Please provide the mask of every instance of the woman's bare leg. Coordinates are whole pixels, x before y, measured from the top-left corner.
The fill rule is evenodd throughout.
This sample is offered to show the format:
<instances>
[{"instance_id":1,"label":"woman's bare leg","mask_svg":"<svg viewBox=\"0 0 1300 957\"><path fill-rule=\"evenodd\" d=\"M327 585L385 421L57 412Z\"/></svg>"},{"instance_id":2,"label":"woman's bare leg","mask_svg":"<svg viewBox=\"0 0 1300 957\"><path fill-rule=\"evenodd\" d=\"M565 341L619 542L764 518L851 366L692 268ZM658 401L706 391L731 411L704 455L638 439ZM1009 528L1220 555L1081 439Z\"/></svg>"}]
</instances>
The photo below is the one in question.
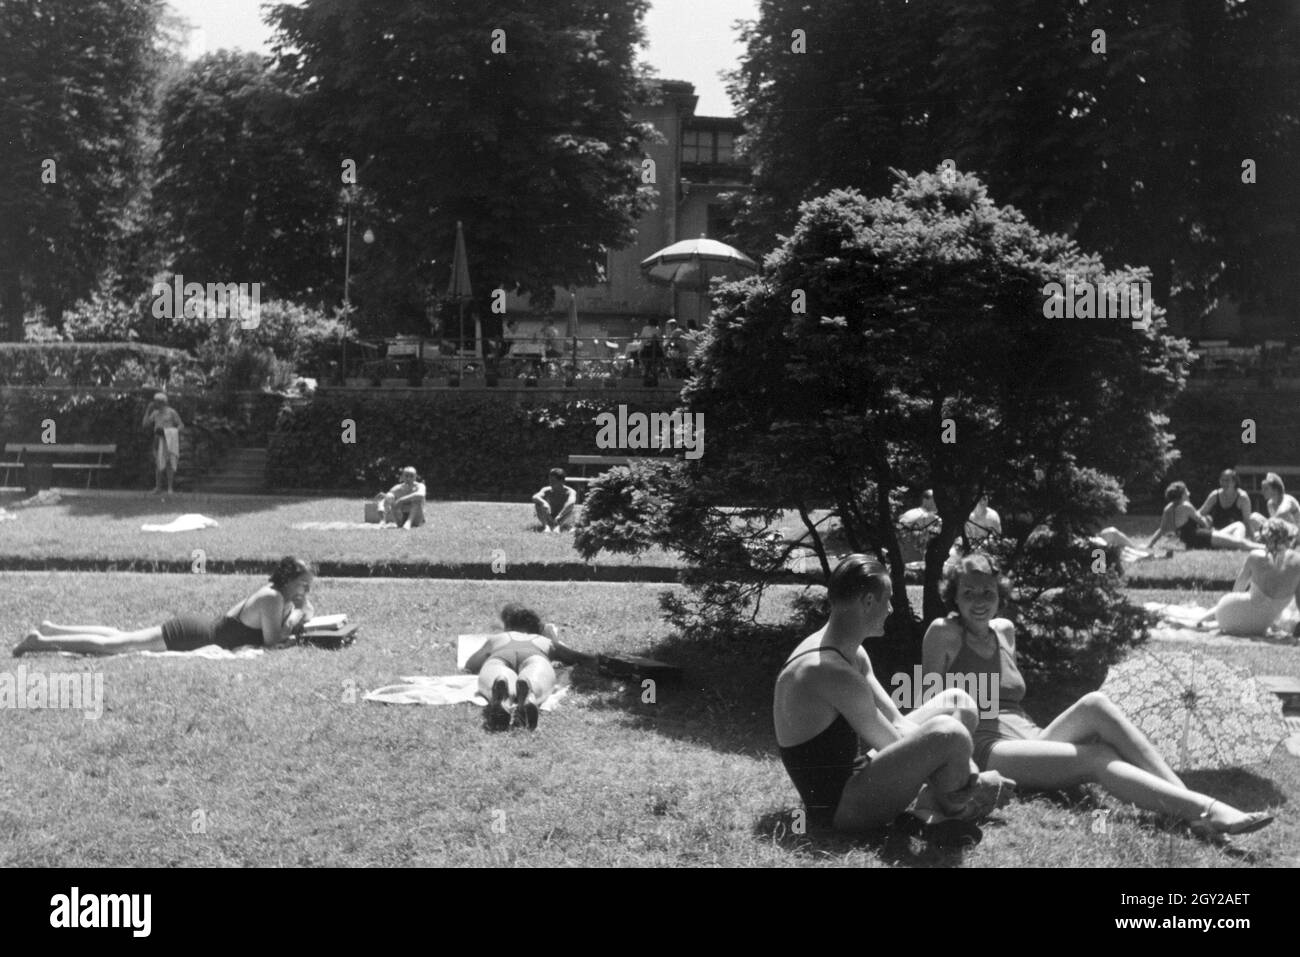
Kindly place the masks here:
<instances>
[{"instance_id":1,"label":"woman's bare leg","mask_svg":"<svg viewBox=\"0 0 1300 957\"><path fill-rule=\"evenodd\" d=\"M1252 550L1262 547L1248 539L1246 526L1241 522L1234 522L1220 530L1211 531L1211 539L1213 547L1223 549Z\"/></svg>"},{"instance_id":2,"label":"woman's bare leg","mask_svg":"<svg viewBox=\"0 0 1300 957\"><path fill-rule=\"evenodd\" d=\"M547 658L538 656L529 658L521 667L518 674L519 679L527 682L531 690L531 699L534 703L540 705L552 694L556 680L556 674L553 667Z\"/></svg>"},{"instance_id":3,"label":"woman's bare leg","mask_svg":"<svg viewBox=\"0 0 1300 957\"><path fill-rule=\"evenodd\" d=\"M1107 545L1125 547L1145 552L1147 551L1144 545L1140 544L1124 533L1112 526L1101 530L1095 537L1105 541Z\"/></svg>"},{"instance_id":4,"label":"woman's bare leg","mask_svg":"<svg viewBox=\"0 0 1300 957\"><path fill-rule=\"evenodd\" d=\"M945 715L958 719L969 732L973 733L978 725L979 715L979 705L970 695L961 689L953 688L944 691L936 695L920 707L909 712L906 717L917 724L921 724L939 715Z\"/></svg>"},{"instance_id":5,"label":"woman's bare leg","mask_svg":"<svg viewBox=\"0 0 1300 957\"><path fill-rule=\"evenodd\" d=\"M48 636L55 635L82 635L89 634L110 637L123 633L121 629L104 626L62 626L46 620L41 622L38 630L40 634Z\"/></svg>"},{"instance_id":6,"label":"woman's bare leg","mask_svg":"<svg viewBox=\"0 0 1300 957\"><path fill-rule=\"evenodd\" d=\"M120 632L110 635L88 633L82 634L63 634L46 636L34 631L28 634L22 643L13 650L15 655L33 652L58 651L96 655L110 655L141 651L166 651L161 625L130 632Z\"/></svg>"},{"instance_id":7,"label":"woman's bare leg","mask_svg":"<svg viewBox=\"0 0 1300 957\"><path fill-rule=\"evenodd\" d=\"M1083 744L1096 739L1112 747L1123 760L1180 788L1186 787L1160 753L1131 721L1102 692L1093 692L1085 695L1048 725L1038 740Z\"/></svg>"},{"instance_id":8,"label":"woman's bare leg","mask_svg":"<svg viewBox=\"0 0 1300 957\"><path fill-rule=\"evenodd\" d=\"M1186 821L1195 821L1208 810L1207 820L1221 827L1230 827L1249 816L1226 803L1173 784L1125 761L1107 744L1076 744L1040 739L1028 741L999 741L990 748L989 767L1015 779L1020 786L1038 789L1053 789L1091 782L1099 784L1116 797L1143 809L1169 814Z\"/></svg>"},{"instance_id":9,"label":"woman's bare leg","mask_svg":"<svg viewBox=\"0 0 1300 957\"><path fill-rule=\"evenodd\" d=\"M478 691L491 702L493 685L499 680L505 680L512 696L517 678L515 671L499 658L490 658L481 668L478 674Z\"/></svg>"}]
</instances>

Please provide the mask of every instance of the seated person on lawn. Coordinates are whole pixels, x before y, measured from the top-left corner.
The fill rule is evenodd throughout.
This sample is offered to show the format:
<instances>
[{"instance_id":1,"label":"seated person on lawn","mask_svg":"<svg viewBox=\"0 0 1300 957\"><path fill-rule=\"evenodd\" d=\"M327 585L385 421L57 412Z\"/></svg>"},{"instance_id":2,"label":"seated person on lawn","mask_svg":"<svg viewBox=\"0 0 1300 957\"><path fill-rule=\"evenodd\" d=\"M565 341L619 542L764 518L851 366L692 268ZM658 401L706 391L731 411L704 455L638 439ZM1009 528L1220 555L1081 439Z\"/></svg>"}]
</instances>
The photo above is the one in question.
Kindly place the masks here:
<instances>
[{"instance_id":1,"label":"seated person on lawn","mask_svg":"<svg viewBox=\"0 0 1300 957\"><path fill-rule=\"evenodd\" d=\"M549 485L544 487L532 497L536 516L541 523L543 532L558 532L571 530L575 521L577 496L576 490L566 485L564 470L554 467L549 473Z\"/></svg>"},{"instance_id":2,"label":"seated person on lawn","mask_svg":"<svg viewBox=\"0 0 1300 957\"><path fill-rule=\"evenodd\" d=\"M300 622L311 618L315 614L307 597L315 573L310 563L289 556L281 560L271 572L269 582L217 619L189 614L175 616L162 624L133 631L94 625L57 625L47 620L30 632L13 651L15 657L31 652L60 651L91 655L109 655L143 651L188 651L211 645L232 649L243 646L275 647L292 641L293 630Z\"/></svg>"},{"instance_id":3,"label":"seated person on lawn","mask_svg":"<svg viewBox=\"0 0 1300 957\"><path fill-rule=\"evenodd\" d=\"M558 639L558 631L553 624L543 625L536 612L512 602L502 609L501 618L506 631L492 637L467 660L465 670L479 674L479 692L489 700L487 716L489 726L498 730L510 725L536 730L539 713L538 707L549 697L555 686L556 674L551 662L552 658L563 663L596 663L596 656L578 652L562 644Z\"/></svg>"},{"instance_id":4,"label":"seated person on lawn","mask_svg":"<svg viewBox=\"0 0 1300 957\"><path fill-rule=\"evenodd\" d=\"M406 529L424 525L424 506L426 498L426 485L418 479L416 468L409 466L401 471L401 482L385 493L381 507L383 523L390 523Z\"/></svg>"},{"instance_id":5,"label":"seated person on lawn","mask_svg":"<svg viewBox=\"0 0 1300 957\"><path fill-rule=\"evenodd\" d=\"M883 636L893 588L883 564L863 555L850 555L837 566L829 580L830 617L826 625L799 644L777 678L772 709L781 758L806 807L810 823L847 831L865 830L888 824L915 802L936 808L944 814L967 821L988 812L1015 783L995 774L979 775L972 761L972 732L978 720L977 706L968 694L956 688L945 691L904 717L876 678L863 641ZM875 750L874 757L859 757L860 741Z\"/></svg>"}]
</instances>

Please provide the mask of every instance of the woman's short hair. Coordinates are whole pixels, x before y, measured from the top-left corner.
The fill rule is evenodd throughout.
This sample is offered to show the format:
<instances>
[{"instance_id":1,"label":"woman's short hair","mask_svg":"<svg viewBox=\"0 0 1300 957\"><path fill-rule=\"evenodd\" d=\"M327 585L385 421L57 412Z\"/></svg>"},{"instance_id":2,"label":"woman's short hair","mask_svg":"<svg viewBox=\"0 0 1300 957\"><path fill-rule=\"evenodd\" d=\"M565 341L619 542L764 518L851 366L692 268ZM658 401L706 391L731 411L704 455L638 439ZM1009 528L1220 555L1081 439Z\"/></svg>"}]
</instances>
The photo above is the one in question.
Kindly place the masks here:
<instances>
[{"instance_id":1,"label":"woman's short hair","mask_svg":"<svg viewBox=\"0 0 1300 957\"><path fill-rule=\"evenodd\" d=\"M978 552L950 560L945 564L940 589L941 598L950 611L957 611L956 597L961 575L967 573L985 574L996 577L999 602L1003 607L1010 602L1011 596L1010 582L1001 572L999 564L995 558L987 554Z\"/></svg>"},{"instance_id":2,"label":"woman's short hair","mask_svg":"<svg viewBox=\"0 0 1300 957\"><path fill-rule=\"evenodd\" d=\"M1186 496L1190 495L1187 485L1181 481L1175 481L1168 486L1164 495L1165 502L1168 504L1175 504L1179 502Z\"/></svg>"},{"instance_id":3,"label":"woman's short hair","mask_svg":"<svg viewBox=\"0 0 1300 957\"><path fill-rule=\"evenodd\" d=\"M290 556L281 559L270 574L270 582L276 590L283 591L291 581L303 575L315 576L315 570L309 562Z\"/></svg>"},{"instance_id":4,"label":"woman's short hair","mask_svg":"<svg viewBox=\"0 0 1300 957\"><path fill-rule=\"evenodd\" d=\"M501 620L507 630L539 635L543 633L543 624L539 615L534 611L517 603L509 603L501 610Z\"/></svg>"},{"instance_id":5,"label":"woman's short hair","mask_svg":"<svg viewBox=\"0 0 1300 957\"><path fill-rule=\"evenodd\" d=\"M1281 477L1277 473L1269 472L1265 477L1261 483L1262 488L1272 487L1277 490L1279 495L1286 495L1285 485Z\"/></svg>"},{"instance_id":6,"label":"woman's short hair","mask_svg":"<svg viewBox=\"0 0 1300 957\"><path fill-rule=\"evenodd\" d=\"M842 560L833 570L827 583L828 597L832 604L859 600L869 593L881 599L892 591L892 582L886 568L878 559L862 554L851 554Z\"/></svg>"},{"instance_id":7,"label":"woman's short hair","mask_svg":"<svg viewBox=\"0 0 1300 957\"><path fill-rule=\"evenodd\" d=\"M1282 519L1274 517L1264 522L1258 534L1259 541L1271 551L1290 547L1295 541L1297 534L1297 527Z\"/></svg>"},{"instance_id":8,"label":"woman's short hair","mask_svg":"<svg viewBox=\"0 0 1300 957\"><path fill-rule=\"evenodd\" d=\"M1234 469L1229 468L1223 470L1220 474L1220 481L1225 478L1229 478L1232 482L1235 488L1240 488L1240 481L1238 475Z\"/></svg>"}]
</instances>

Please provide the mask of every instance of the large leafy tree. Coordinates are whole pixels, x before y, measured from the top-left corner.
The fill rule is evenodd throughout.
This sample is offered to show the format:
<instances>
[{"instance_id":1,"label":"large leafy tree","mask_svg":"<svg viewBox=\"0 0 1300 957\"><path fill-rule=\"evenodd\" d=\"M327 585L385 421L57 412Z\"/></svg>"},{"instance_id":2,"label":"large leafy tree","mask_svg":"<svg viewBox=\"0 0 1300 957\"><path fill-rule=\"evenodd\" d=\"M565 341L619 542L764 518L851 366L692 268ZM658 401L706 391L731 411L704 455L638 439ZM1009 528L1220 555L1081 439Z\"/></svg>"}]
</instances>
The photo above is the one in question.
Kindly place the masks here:
<instances>
[{"instance_id":1,"label":"large leafy tree","mask_svg":"<svg viewBox=\"0 0 1300 957\"><path fill-rule=\"evenodd\" d=\"M166 91L160 108L160 141L154 190L155 224L169 270L200 282L261 282L263 298L290 297L310 301L322 299L334 278L331 251L335 233L336 183L295 137L284 135L297 104L284 77L273 72L268 61L259 55L221 51L196 60Z\"/></svg>"},{"instance_id":2,"label":"large leafy tree","mask_svg":"<svg viewBox=\"0 0 1300 957\"><path fill-rule=\"evenodd\" d=\"M347 158L356 161L359 184L377 220L373 266L354 277L358 292L445 287L458 219L464 223L475 291L482 299L496 286L527 292L537 303L550 303L554 287L594 282L604 250L626 244L650 197L638 174L645 129L631 119L632 108L646 92L634 62L647 0L555 0L542 5L524 0L309 0L300 6L278 5L271 14L280 31L279 64L305 99L299 119L319 154L337 171Z\"/></svg>"},{"instance_id":3,"label":"large leafy tree","mask_svg":"<svg viewBox=\"0 0 1300 957\"><path fill-rule=\"evenodd\" d=\"M1031 0L828 0L810 7L799 0L762 0L759 19L745 29L746 55L731 88L750 132L746 148L755 165L755 187L741 218L751 235L789 231L799 202L840 186L875 193L887 187L888 168L928 168L945 159L981 175L993 191L1042 228L1064 232L1113 261L1148 265L1159 302L1178 294L1189 312L1206 309L1223 292L1269 307L1293 301L1300 267L1300 188L1288 173L1300 149L1300 10L1286 0L1243 3L1236 0L1088 0L1065 4ZM806 30L807 53L791 52L791 30ZM1257 183L1243 183L1243 161L1255 161Z\"/></svg>"},{"instance_id":4,"label":"large leafy tree","mask_svg":"<svg viewBox=\"0 0 1300 957\"><path fill-rule=\"evenodd\" d=\"M635 551L656 540L687 553L703 571L745 567L770 581L780 549L761 545L782 513L798 515L827 575L836 551L876 551L887 558L895 583L896 608L906 608L905 568L894 520L906 492L933 486L944 527L925 552L925 618L943 614L937 587L944 563L978 497L987 492L1003 512L1020 559L1037 527L1050 527L1063 543L1125 505L1121 483L1163 472L1173 455L1163 413L1186 377L1187 343L1165 336L1161 313L1136 330L1132 318L1047 318L1050 284L1121 284L1145 280L1144 271L1109 271L1065 237L1039 233L1015 208L995 206L976 177L945 171L900 178L888 197L869 200L855 191L835 191L804 205L794 233L767 257L764 274L724 287L682 398L688 411L702 415L706 439L702 457L680 469L645 475L629 489L621 476L594 490L578 546L589 555L604 547ZM746 597L738 588L708 585L705 598L734 603ZM815 515L827 509L844 540L831 545ZM629 534L625 516L644 522L649 532ZM742 514L729 514L710 503L747 504Z\"/></svg>"},{"instance_id":5,"label":"large leafy tree","mask_svg":"<svg viewBox=\"0 0 1300 957\"><path fill-rule=\"evenodd\" d=\"M147 161L142 125L152 98L153 80L160 63L156 47L162 0L8 0L0 6L0 314L6 339L22 339L25 308L35 303L44 307L48 318L58 322L66 305L95 287L97 274L127 227L127 212ZM43 182L47 160L53 160L54 182Z\"/></svg>"}]
</instances>

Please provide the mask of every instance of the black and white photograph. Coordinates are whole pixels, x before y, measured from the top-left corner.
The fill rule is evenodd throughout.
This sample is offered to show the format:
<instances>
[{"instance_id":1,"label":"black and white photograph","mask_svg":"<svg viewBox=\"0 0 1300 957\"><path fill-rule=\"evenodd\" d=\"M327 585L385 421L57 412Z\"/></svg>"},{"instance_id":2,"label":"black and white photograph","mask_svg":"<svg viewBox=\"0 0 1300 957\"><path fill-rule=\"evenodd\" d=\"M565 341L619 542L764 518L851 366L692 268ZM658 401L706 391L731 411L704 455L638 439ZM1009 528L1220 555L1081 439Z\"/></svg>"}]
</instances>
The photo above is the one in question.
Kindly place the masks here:
<instances>
[{"instance_id":1,"label":"black and white photograph","mask_svg":"<svg viewBox=\"0 0 1300 957\"><path fill-rule=\"evenodd\" d=\"M1300 79L1300 4L1276 0L0 0L0 836L0 868L61 875L24 921L147 938L169 880L226 894L225 868L335 873L345 887L412 869L470 869L515 882L514 869L825 869L1022 871L1027 900L1049 900L1035 871L1110 871L1084 909L1093 929L1247 930L1255 901L1235 873L1300 867Z\"/></svg>"}]
</instances>

